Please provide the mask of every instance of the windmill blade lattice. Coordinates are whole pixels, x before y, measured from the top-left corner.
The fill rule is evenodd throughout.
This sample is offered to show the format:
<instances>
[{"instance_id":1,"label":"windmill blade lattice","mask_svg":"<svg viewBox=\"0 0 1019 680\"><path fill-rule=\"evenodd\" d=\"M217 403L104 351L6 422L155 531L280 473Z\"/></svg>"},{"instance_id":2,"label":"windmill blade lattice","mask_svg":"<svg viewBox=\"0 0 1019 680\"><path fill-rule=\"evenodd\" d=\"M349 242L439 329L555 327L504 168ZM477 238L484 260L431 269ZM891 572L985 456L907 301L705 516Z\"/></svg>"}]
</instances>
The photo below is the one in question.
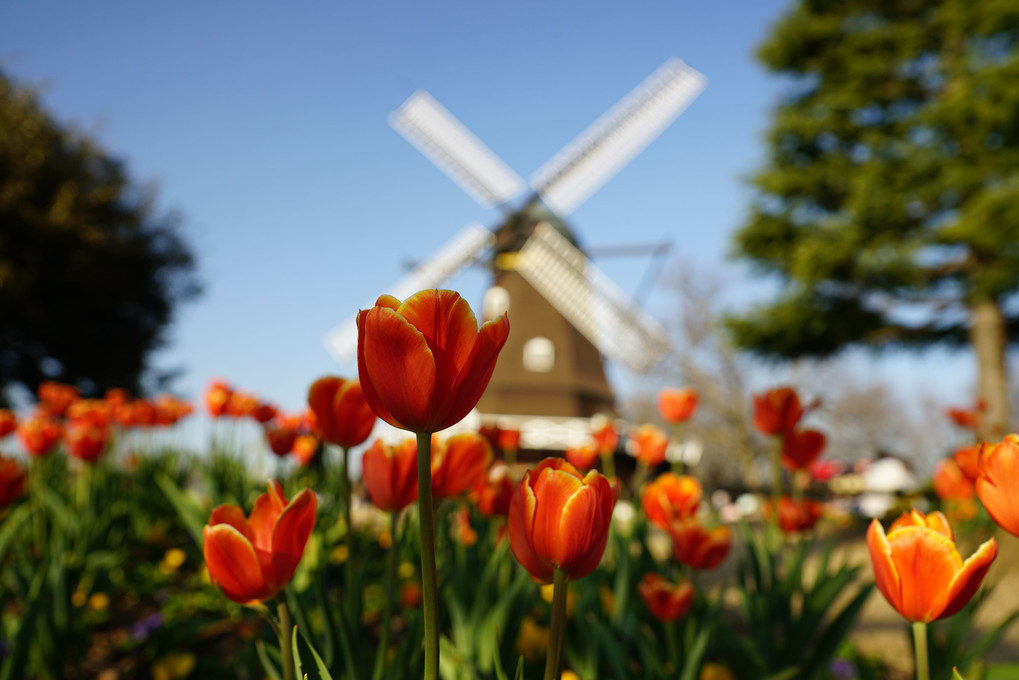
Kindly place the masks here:
<instances>
[{"instance_id":1,"label":"windmill blade lattice","mask_svg":"<svg viewBox=\"0 0 1019 680\"><path fill-rule=\"evenodd\" d=\"M706 86L705 77L678 59L670 59L533 174L530 183L550 209L561 217L567 216L666 129Z\"/></svg>"},{"instance_id":2,"label":"windmill blade lattice","mask_svg":"<svg viewBox=\"0 0 1019 680\"><path fill-rule=\"evenodd\" d=\"M455 181L477 201L486 207L502 205L522 192L526 186L522 178L516 174L458 120L424 90L418 90L390 115L390 125Z\"/></svg>"},{"instance_id":3,"label":"windmill blade lattice","mask_svg":"<svg viewBox=\"0 0 1019 680\"><path fill-rule=\"evenodd\" d=\"M524 278L604 354L639 373L647 370L664 356L670 346L665 328L645 312L635 307L630 299L580 251L547 223L539 223L521 250L517 269Z\"/></svg>"},{"instance_id":4,"label":"windmill blade lattice","mask_svg":"<svg viewBox=\"0 0 1019 680\"><path fill-rule=\"evenodd\" d=\"M460 271L480 258L494 243L494 234L477 223L470 223L425 261L417 266L388 289L387 293L403 301L418 291L437 287ZM355 316L328 333L325 338L326 347L339 364L346 366L356 365L358 332ZM374 305L375 299L367 303L366 308Z\"/></svg>"}]
</instances>

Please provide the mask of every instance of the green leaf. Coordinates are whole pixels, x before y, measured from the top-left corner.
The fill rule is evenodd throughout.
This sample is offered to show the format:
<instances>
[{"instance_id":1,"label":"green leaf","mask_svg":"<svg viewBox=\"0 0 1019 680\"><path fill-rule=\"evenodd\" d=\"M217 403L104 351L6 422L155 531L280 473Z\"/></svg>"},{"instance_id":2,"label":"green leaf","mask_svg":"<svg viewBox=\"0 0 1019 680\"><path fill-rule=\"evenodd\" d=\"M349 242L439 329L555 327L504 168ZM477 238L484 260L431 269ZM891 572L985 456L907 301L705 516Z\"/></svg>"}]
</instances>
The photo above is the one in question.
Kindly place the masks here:
<instances>
[{"instance_id":1,"label":"green leaf","mask_svg":"<svg viewBox=\"0 0 1019 680\"><path fill-rule=\"evenodd\" d=\"M278 650L270 650L262 639L256 642L256 651L263 668L272 680L282 680L277 664L280 662ZM270 657L275 651L276 660L275 664Z\"/></svg>"},{"instance_id":2,"label":"green leaf","mask_svg":"<svg viewBox=\"0 0 1019 680\"><path fill-rule=\"evenodd\" d=\"M204 509L198 506L192 499L185 495L171 479L165 475L161 474L155 478L156 483L163 492L176 511L184 526L188 531L198 546L203 545L203 529L208 520L208 516Z\"/></svg>"}]
</instances>

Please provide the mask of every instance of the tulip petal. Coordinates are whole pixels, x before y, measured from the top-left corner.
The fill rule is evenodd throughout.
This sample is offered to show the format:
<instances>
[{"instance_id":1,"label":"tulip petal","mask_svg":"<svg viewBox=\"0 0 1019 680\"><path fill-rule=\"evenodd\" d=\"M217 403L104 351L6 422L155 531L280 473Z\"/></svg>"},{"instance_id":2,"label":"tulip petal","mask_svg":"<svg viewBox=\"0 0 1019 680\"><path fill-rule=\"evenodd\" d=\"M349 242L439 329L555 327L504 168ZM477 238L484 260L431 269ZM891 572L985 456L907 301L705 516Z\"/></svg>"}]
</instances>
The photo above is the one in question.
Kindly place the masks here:
<instances>
[{"instance_id":1,"label":"tulip petal","mask_svg":"<svg viewBox=\"0 0 1019 680\"><path fill-rule=\"evenodd\" d=\"M331 439L333 434L333 399L345 381L337 376L326 376L315 381L309 389L307 399L309 407L316 417L317 427L327 439Z\"/></svg>"},{"instance_id":2,"label":"tulip petal","mask_svg":"<svg viewBox=\"0 0 1019 680\"><path fill-rule=\"evenodd\" d=\"M980 475L976 482L976 491L982 503L996 523L1013 535L1019 536L1019 489L1015 488L1019 475L1019 456L1014 444L1007 440L993 447L985 446L980 461Z\"/></svg>"},{"instance_id":3,"label":"tulip petal","mask_svg":"<svg viewBox=\"0 0 1019 680\"><path fill-rule=\"evenodd\" d=\"M468 303L458 293L448 290L426 290L413 295L402 304L397 312L421 333L436 358L436 384L442 386L452 385L471 355L478 335L478 326L476 318Z\"/></svg>"},{"instance_id":4,"label":"tulip petal","mask_svg":"<svg viewBox=\"0 0 1019 680\"><path fill-rule=\"evenodd\" d=\"M317 515L317 496L309 489L303 489L285 508L277 521L271 537L272 557L275 584L281 586L289 582L303 554L306 544L315 524Z\"/></svg>"},{"instance_id":5,"label":"tulip petal","mask_svg":"<svg viewBox=\"0 0 1019 680\"><path fill-rule=\"evenodd\" d=\"M255 541L243 511L240 507L233 505L221 505L214 508L210 516L209 525L212 526L220 524L224 524L232 526L250 541Z\"/></svg>"},{"instance_id":6,"label":"tulip petal","mask_svg":"<svg viewBox=\"0 0 1019 680\"><path fill-rule=\"evenodd\" d=\"M572 571L579 561L589 556L592 551L592 546L604 533L599 531L601 524L601 503L595 486L582 486L568 498L562 508L556 533L558 538L555 542L553 556L556 563L567 572ZM597 554L600 561L601 554Z\"/></svg>"},{"instance_id":7,"label":"tulip petal","mask_svg":"<svg viewBox=\"0 0 1019 680\"><path fill-rule=\"evenodd\" d=\"M395 311L381 306L368 310L363 320L363 328L359 330L359 340L363 345L363 351L359 351L359 365L362 385L366 388L364 392L375 413L396 427L413 431L432 431L431 406L436 383L436 368L435 357L422 334ZM384 403L390 408L376 408Z\"/></svg>"},{"instance_id":8,"label":"tulip petal","mask_svg":"<svg viewBox=\"0 0 1019 680\"><path fill-rule=\"evenodd\" d=\"M339 446L348 448L360 445L369 437L375 425L376 417L365 398L362 388L358 380L348 380L342 385L334 396L331 407L333 416L334 433L331 441Z\"/></svg>"},{"instance_id":9,"label":"tulip petal","mask_svg":"<svg viewBox=\"0 0 1019 680\"><path fill-rule=\"evenodd\" d=\"M269 596L257 555L252 545L235 527L225 523L205 527L204 532L203 552L211 579L219 586L227 597L234 601L242 603L264 599Z\"/></svg>"},{"instance_id":10,"label":"tulip petal","mask_svg":"<svg viewBox=\"0 0 1019 680\"><path fill-rule=\"evenodd\" d=\"M561 543L565 537L561 535L561 523L565 508L572 497L584 488L582 481L577 476L554 469L545 469L540 472L534 484L533 493L540 501L536 506L531 532L531 542L536 552L559 567L563 566L559 559Z\"/></svg>"},{"instance_id":11,"label":"tulip petal","mask_svg":"<svg viewBox=\"0 0 1019 680\"><path fill-rule=\"evenodd\" d=\"M509 331L508 315L504 315L482 325L470 357L463 369L456 378L444 403L440 410L444 415L443 421L449 426L463 419L477 404L488 385L495 368L499 354L508 337Z\"/></svg>"},{"instance_id":12,"label":"tulip petal","mask_svg":"<svg viewBox=\"0 0 1019 680\"><path fill-rule=\"evenodd\" d=\"M937 618L945 618L954 614L967 604L976 592L998 552L997 542L992 538L987 541L963 564L962 568L956 575L950 586L948 596L948 603L944 610Z\"/></svg>"},{"instance_id":13,"label":"tulip petal","mask_svg":"<svg viewBox=\"0 0 1019 680\"><path fill-rule=\"evenodd\" d=\"M887 536L893 562L900 579L900 591L897 609L907 620L918 622L929 622L937 618L945 609L948 602L949 589L956 575L962 567L962 560L953 542L942 534L925 527L908 526L892 530Z\"/></svg>"},{"instance_id":14,"label":"tulip petal","mask_svg":"<svg viewBox=\"0 0 1019 680\"><path fill-rule=\"evenodd\" d=\"M366 401L375 414L389 424L394 424L394 419L382 402L369 376L365 359L365 331L368 313L372 310L360 310L357 317L358 337L358 367L359 379Z\"/></svg>"},{"instance_id":15,"label":"tulip petal","mask_svg":"<svg viewBox=\"0 0 1019 680\"><path fill-rule=\"evenodd\" d=\"M530 471L524 478L511 499L508 517L508 530L511 550L516 558L537 583L547 584L553 581L554 570L552 566L538 556L531 544L532 527L536 508L536 497L530 485Z\"/></svg>"},{"instance_id":16,"label":"tulip petal","mask_svg":"<svg viewBox=\"0 0 1019 680\"><path fill-rule=\"evenodd\" d=\"M259 551L267 552L271 551L273 530L286 504L281 487L275 485L280 484L274 480L268 483L269 492L258 497L248 522L251 533L253 546Z\"/></svg>"}]
</instances>

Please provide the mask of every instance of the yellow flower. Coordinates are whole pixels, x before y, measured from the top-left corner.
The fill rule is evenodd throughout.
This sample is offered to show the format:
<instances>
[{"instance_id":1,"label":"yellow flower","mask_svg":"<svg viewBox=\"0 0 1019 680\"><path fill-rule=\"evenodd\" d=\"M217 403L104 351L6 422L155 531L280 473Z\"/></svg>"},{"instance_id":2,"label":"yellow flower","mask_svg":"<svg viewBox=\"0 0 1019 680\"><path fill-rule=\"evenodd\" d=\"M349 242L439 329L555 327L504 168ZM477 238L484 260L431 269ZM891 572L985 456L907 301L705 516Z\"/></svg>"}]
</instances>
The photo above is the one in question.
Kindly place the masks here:
<instances>
[{"instance_id":1,"label":"yellow flower","mask_svg":"<svg viewBox=\"0 0 1019 680\"><path fill-rule=\"evenodd\" d=\"M700 680L735 680L734 676L730 670L724 665L712 662L704 663L700 676Z\"/></svg>"},{"instance_id":2,"label":"yellow flower","mask_svg":"<svg viewBox=\"0 0 1019 680\"><path fill-rule=\"evenodd\" d=\"M546 653L549 642L549 629L539 625L532 617L525 617L521 623L516 643L517 651L530 661L542 659Z\"/></svg>"},{"instance_id":3,"label":"yellow flower","mask_svg":"<svg viewBox=\"0 0 1019 680\"><path fill-rule=\"evenodd\" d=\"M96 592L88 598L88 603L90 608L97 611L105 611L109 606L110 601L108 596L104 593L100 592Z\"/></svg>"},{"instance_id":4,"label":"yellow flower","mask_svg":"<svg viewBox=\"0 0 1019 680\"><path fill-rule=\"evenodd\" d=\"M195 655L190 653L172 653L157 660L152 667L152 676L153 680L182 680L190 675L194 669L196 661Z\"/></svg>"},{"instance_id":5,"label":"yellow flower","mask_svg":"<svg viewBox=\"0 0 1019 680\"><path fill-rule=\"evenodd\" d=\"M415 572L415 568L413 564L409 562L402 562L398 568L398 574L400 578L405 580L413 576Z\"/></svg>"},{"instance_id":6,"label":"yellow flower","mask_svg":"<svg viewBox=\"0 0 1019 680\"><path fill-rule=\"evenodd\" d=\"M330 554L330 561L334 564L342 564L347 560L349 553L347 546L342 544L335 547Z\"/></svg>"}]
</instances>

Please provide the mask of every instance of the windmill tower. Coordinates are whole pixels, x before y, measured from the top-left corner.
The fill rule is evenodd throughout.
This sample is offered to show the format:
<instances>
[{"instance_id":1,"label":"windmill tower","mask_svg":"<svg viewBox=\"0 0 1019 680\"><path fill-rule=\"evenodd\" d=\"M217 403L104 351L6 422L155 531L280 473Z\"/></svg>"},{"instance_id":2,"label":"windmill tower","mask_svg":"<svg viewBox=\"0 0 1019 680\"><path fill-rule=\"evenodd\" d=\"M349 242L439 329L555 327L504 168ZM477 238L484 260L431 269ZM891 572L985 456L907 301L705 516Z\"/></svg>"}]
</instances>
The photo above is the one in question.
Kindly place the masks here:
<instances>
[{"instance_id":1,"label":"windmill tower","mask_svg":"<svg viewBox=\"0 0 1019 680\"><path fill-rule=\"evenodd\" d=\"M589 416L614 409L614 397L605 375L602 355L640 374L656 364L668 349L667 335L659 323L644 313L585 257L565 218L661 133L705 87L704 77L676 58L665 63L532 175L530 182L533 192L518 210L507 205L525 190L525 182L425 91L415 92L390 118L391 125L482 205L503 207L506 217L493 233L473 223L387 291L399 299L440 284L465 266L484 261L492 272L493 286L486 292L483 315L487 319L509 310L512 330L478 410L503 425L522 429L523 445L532 448L560 448L585 435ZM349 365L356 360L356 322L351 320L327 334L326 345L341 364Z\"/></svg>"}]
</instances>

